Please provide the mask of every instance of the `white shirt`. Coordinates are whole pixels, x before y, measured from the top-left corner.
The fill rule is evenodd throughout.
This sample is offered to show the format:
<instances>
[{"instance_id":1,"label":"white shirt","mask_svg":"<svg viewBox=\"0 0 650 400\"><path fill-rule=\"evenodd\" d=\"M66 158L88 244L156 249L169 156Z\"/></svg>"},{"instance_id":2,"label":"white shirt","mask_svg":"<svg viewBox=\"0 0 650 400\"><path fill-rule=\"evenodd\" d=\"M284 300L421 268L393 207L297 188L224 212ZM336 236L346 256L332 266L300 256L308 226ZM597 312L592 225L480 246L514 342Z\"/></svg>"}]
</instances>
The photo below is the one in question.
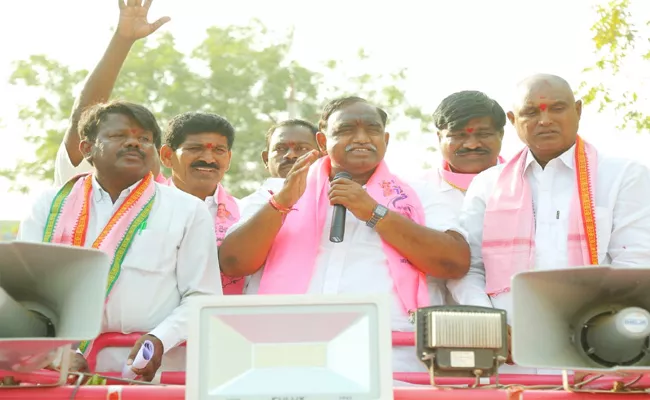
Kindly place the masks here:
<instances>
[{"instance_id":1,"label":"white shirt","mask_svg":"<svg viewBox=\"0 0 650 400\"><path fill-rule=\"evenodd\" d=\"M218 209L218 199L219 187L217 187L214 194L205 198L204 202L208 209L214 222L216 217ZM233 196L234 201L238 208L241 209L240 203L242 201L238 199Z\"/></svg>"},{"instance_id":2,"label":"white shirt","mask_svg":"<svg viewBox=\"0 0 650 400\"><path fill-rule=\"evenodd\" d=\"M156 197L145 229L137 234L123 262L120 276L105 307L102 332L148 332L161 339L166 352L187 339L188 329L188 309L185 301L191 296L222 293L214 227L214 221L203 202L181 191L156 183ZM93 197L86 246L90 247L110 218L137 183L122 192L114 205L110 197L93 178ZM50 189L37 199L30 214L21 224L18 240L40 242L52 201L59 189ZM126 358L125 354L118 365L106 365L98 368L103 371L121 370Z\"/></svg>"},{"instance_id":3,"label":"white shirt","mask_svg":"<svg viewBox=\"0 0 650 400\"><path fill-rule=\"evenodd\" d=\"M434 173L428 174L428 178L437 186L441 194L445 196L446 200L452 206L451 210L456 218L459 218L464 200L465 193L461 190L451 185L443 179L440 168L436 168ZM456 304L456 303L446 287L446 280L443 280L427 276L427 280L430 285L438 285L440 289L444 294L445 304Z\"/></svg>"},{"instance_id":4,"label":"white shirt","mask_svg":"<svg viewBox=\"0 0 650 400\"><path fill-rule=\"evenodd\" d=\"M64 142L62 142L57 152L54 167L54 183L56 187L60 187L73 177L80 174L85 173L93 172L94 170L93 166L84 158L78 166L73 166L66 148Z\"/></svg>"},{"instance_id":5,"label":"white shirt","mask_svg":"<svg viewBox=\"0 0 650 400\"><path fill-rule=\"evenodd\" d=\"M650 267L650 187L650 172L647 167L635 161L607 156L599 152L594 198L598 244L598 255L600 264L629 267ZM574 146L556 159L551 160L543 170L529 151L526 161L525 177L530 185L536 218L535 239L535 270L561 269L568 266L567 238L569 229L569 209L576 185L575 179ZM463 229L467 232L471 251L471 267L467 275L460 280L448 282L448 287L455 300L462 304L499 308L508 311L508 320L511 321L512 303L512 294L508 292L489 298L485 292L485 272L482 256L482 246L484 215L487 202L493 192L504 165L497 165L478 175L473 181L466 195L460 219Z\"/></svg>"},{"instance_id":6,"label":"white shirt","mask_svg":"<svg viewBox=\"0 0 650 400\"><path fill-rule=\"evenodd\" d=\"M464 200L465 194L462 190L456 188L443 179L440 168L436 168L435 172L428 175L429 179L437 186L439 191L443 194L453 207L454 213L459 216L461 212L462 206Z\"/></svg>"},{"instance_id":7,"label":"white shirt","mask_svg":"<svg viewBox=\"0 0 650 400\"><path fill-rule=\"evenodd\" d=\"M330 294L344 293L351 294L390 293L393 298L391 313L393 331L414 332L414 326L408 320L393 289L393 281L390 276L380 236L351 213L347 212L345 227L345 241L341 243L333 243L329 241L329 234L333 207L329 207L320 243L320 251L316 261L316 267L307 293ZM417 194L422 204L426 219L426 227L440 231L454 230L462 233L454 208L455 206L448 196L449 192L441 192L435 183L423 182L408 182ZM268 190L278 193L282 187L284 180L280 178L271 178L266 181L259 190L242 200L241 217L239 222L231 227L229 234L249 219L268 202L270 196ZM394 354L394 370L401 372L424 371L424 366L416 359L413 348L396 348ZM444 305L444 293L434 281L429 281L430 305ZM246 294L257 294L263 270L260 270L250 278L245 290Z\"/></svg>"}]
</instances>

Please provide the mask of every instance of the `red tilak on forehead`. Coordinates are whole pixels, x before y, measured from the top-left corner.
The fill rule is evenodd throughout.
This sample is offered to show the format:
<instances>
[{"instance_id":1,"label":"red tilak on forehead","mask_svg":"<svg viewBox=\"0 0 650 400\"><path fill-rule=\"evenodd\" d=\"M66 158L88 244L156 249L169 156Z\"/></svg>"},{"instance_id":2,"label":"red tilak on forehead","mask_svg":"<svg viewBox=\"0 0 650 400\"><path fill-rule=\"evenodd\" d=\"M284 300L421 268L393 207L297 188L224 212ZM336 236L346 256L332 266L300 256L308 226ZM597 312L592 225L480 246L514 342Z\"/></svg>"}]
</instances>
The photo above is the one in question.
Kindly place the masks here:
<instances>
[{"instance_id":1,"label":"red tilak on forehead","mask_svg":"<svg viewBox=\"0 0 650 400\"><path fill-rule=\"evenodd\" d=\"M543 103L539 105L539 107L541 111L545 111L547 108L548 107L547 104Z\"/></svg>"},{"instance_id":2,"label":"red tilak on forehead","mask_svg":"<svg viewBox=\"0 0 650 400\"><path fill-rule=\"evenodd\" d=\"M465 129L467 133L472 133L474 130L474 128L467 128Z\"/></svg>"},{"instance_id":3,"label":"red tilak on forehead","mask_svg":"<svg viewBox=\"0 0 650 400\"><path fill-rule=\"evenodd\" d=\"M203 146L207 149L212 149L216 147L214 144L210 143L207 143Z\"/></svg>"}]
</instances>

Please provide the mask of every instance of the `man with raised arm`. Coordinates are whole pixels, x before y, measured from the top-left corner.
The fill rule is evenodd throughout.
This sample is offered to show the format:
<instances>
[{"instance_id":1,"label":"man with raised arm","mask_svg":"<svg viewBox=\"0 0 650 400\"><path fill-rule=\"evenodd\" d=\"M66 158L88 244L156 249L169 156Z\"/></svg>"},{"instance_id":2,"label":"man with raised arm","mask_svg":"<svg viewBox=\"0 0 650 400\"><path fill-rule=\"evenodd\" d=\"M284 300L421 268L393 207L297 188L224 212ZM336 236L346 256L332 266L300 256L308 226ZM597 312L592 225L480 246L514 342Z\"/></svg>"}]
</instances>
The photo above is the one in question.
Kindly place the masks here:
<instances>
[{"instance_id":1,"label":"man with raised arm","mask_svg":"<svg viewBox=\"0 0 650 400\"><path fill-rule=\"evenodd\" d=\"M510 289L511 278L518 272L595 265L606 265L630 267L646 267L650 265L650 186L650 172L647 167L635 161L609 156L598 151L577 134L583 104L576 100L568 83L558 76L539 74L527 78L518 85L514 107L507 115L526 147L508 162L479 174L474 180L466 195L461 216L461 224L467 232L471 249L471 265L469 273L463 278L447 286L458 303L500 308L512 313L512 300ZM518 372L536 372L519 368Z\"/></svg>"},{"instance_id":2,"label":"man with raised arm","mask_svg":"<svg viewBox=\"0 0 650 400\"><path fill-rule=\"evenodd\" d=\"M44 242L95 248L107 252L111 261L102 332L146 332L132 349L114 349L98 356L98 371L121 371L125 363L131 363L144 341L149 340L154 344L154 356L145 368L132 370L150 382L164 359L167 369L185 370L184 353L174 357L171 350L187 339L188 308L187 301L193 295L222 294L213 221L203 202L183 192L154 182L150 167L157 161L154 155L161 140L161 132L153 115L146 107L126 102L94 105L83 114L79 124L81 139L80 150L96 170L91 174L82 174L66 182L61 188L49 191L35 201L30 215L21 223L18 239L23 241ZM73 361L73 369L80 370L88 369L83 354L89 351L91 343L81 343Z\"/></svg>"},{"instance_id":3,"label":"man with raised arm","mask_svg":"<svg viewBox=\"0 0 650 400\"><path fill-rule=\"evenodd\" d=\"M193 112L187 112L171 118L165 133L165 143L155 155L156 159L152 169L157 182L175 187L193 195L205 202L213 218L219 244L229 226L237 220L239 214L237 200L226 191L220 183L230 166L231 150L234 140L234 129L226 119L216 114ZM71 119L71 125L58 152L55 164L55 180L61 184L79 173L92 171L91 163L83 158L79 149L79 135L76 127L79 115L87 106L107 100L110 96L121 68L131 48L136 41L146 37L157 30L170 19L164 16L153 23L147 23L147 16L153 0L118 0L120 15L117 29L102 59L90 75L75 105ZM244 282L223 277L224 294L241 294ZM159 156L167 167L172 169L172 178L166 179L160 172ZM224 220L216 216L219 205L228 209L230 217Z\"/></svg>"},{"instance_id":4,"label":"man with raised arm","mask_svg":"<svg viewBox=\"0 0 650 400\"><path fill-rule=\"evenodd\" d=\"M385 130L387 114L358 96L333 100L325 108L321 117L317 139L320 150L328 155L318 159L319 151L312 151L299 158L290 170L285 181L280 181L269 199L247 207L238 224L233 226L222 243L219 253L221 267L224 274L234 277L253 275L245 293L269 294L340 293L386 293L392 296L392 326L395 331L413 331L412 316L417 307L443 303L442 294L435 288L427 288L425 274L443 278L460 278L466 273L469 263L469 249L451 209L453 205L442 202L435 185L428 182L406 182L389 171L384 159L389 137ZM343 205L347 210L344 241L334 244L329 238L334 204ZM422 370L422 366L411 349L396 349L394 368L398 371ZM339 177L345 171L350 177Z\"/></svg>"},{"instance_id":5,"label":"man with raised arm","mask_svg":"<svg viewBox=\"0 0 650 400\"><path fill-rule=\"evenodd\" d=\"M89 161L85 159L79 147L80 139L78 128L79 119L84 110L92 105L108 101L122 66L131 48L136 41L145 37L158 30L161 26L170 21L170 17L163 17L152 23L147 23L147 16L153 0L118 0L120 12L118 26L102 58L95 68L88 77L79 96L75 102L70 119L70 124L65 134L56 156L54 177L56 186L61 185L77 174L92 172L93 167ZM161 182L165 179L160 173L160 164L156 161L152 166L152 171L157 182ZM154 156L157 161L158 156L157 151Z\"/></svg>"}]
</instances>

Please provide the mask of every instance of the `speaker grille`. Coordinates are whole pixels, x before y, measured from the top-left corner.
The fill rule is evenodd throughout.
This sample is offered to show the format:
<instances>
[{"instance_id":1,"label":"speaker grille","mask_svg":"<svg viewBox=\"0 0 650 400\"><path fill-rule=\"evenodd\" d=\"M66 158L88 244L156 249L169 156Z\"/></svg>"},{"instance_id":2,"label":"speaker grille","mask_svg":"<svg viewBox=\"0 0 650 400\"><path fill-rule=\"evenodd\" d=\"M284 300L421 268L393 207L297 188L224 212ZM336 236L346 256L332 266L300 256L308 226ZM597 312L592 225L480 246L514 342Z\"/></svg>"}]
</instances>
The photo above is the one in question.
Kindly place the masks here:
<instances>
[{"instance_id":1,"label":"speaker grille","mask_svg":"<svg viewBox=\"0 0 650 400\"><path fill-rule=\"evenodd\" d=\"M500 313L465 312L441 311L429 313L429 346L433 348L443 347L446 348L466 348L499 349L503 346L502 317Z\"/></svg>"}]
</instances>

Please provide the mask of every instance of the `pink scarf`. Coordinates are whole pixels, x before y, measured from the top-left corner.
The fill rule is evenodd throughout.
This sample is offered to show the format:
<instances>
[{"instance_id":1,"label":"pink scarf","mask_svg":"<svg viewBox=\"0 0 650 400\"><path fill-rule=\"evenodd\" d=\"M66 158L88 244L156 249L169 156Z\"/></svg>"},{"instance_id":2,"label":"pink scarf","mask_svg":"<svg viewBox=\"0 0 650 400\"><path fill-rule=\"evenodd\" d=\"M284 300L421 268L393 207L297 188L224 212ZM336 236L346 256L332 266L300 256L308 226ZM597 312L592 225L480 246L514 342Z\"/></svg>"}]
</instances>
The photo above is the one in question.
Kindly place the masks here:
<instances>
[{"instance_id":1,"label":"pink scarf","mask_svg":"<svg viewBox=\"0 0 650 400\"><path fill-rule=\"evenodd\" d=\"M441 169L439 169L443 179L451 186L464 192L466 192L474 177L479 174L457 173L452 171L447 161L443 160ZM506 160L500 156L498 158L497 164L503 164Z\"/></svg>"},{"instance_id":2,"label":"pink scarf","mask_svg":"<svg viewBox=\"0 0 650 400\"><path fill-rule=\"evenodd\" d=\"M160 173L156 176L155 181L156 182L162 184L166 184L167 182L167 178L161 173Z\"/></svg>"},{"instance_id":3,"label":"pink scarf","mask_svg":"<svg viewBox=\"0 0 650 400\"><path fill-rule=\"evenodd\" d=\"M331 168L329 155L317 160L309 170L305 192L295 206L296 210L288 214L282 227L267 258L259 288L258 294L303 294L307 292L315 267L326 218L330 204L328 197L329 179ZM366 185L368 194L380 203L421 225L425 222L424 211L417 195L412 188L390 173L385 163L381 162ZM388 268L393 281L395 290L407 314L430 303L426 283L425 274L416 269L391 246L382 241L383 249L387 259Z\"/></svg>"},{"instance_id":4,"label":"pink scarf","mask_svg":"<svg viewBox=\"0 0 650 400\"><path fill-rule=\"evenodd\" d=\"M535 262L534 240L535 234L535 220L531 190L528 182L524 175L528 148L525 148L506 164L499 177L494 191L487 203L484 220L482 256L486 274L486 292L492 296L509 291L511 278L516 274L534 268ZM598 265L595 218L593 196L597 162L597 151L578 136L575 147L576 188L570 207L568 243L568 266Z\"/></svg>"},{"instance_id":5,"label":"pink scarf","mask_svg":"<svg viewBox=\"0 0 650 400\"><path fill-rule=\"evenodd\" d=\"M238 206L234 198L219 184L216 191L217 195L216 201L217 205L217 212L215 216L215 232L217 239L217 247L221 244L229 227L239 220L240 216ZM223 273L221 274L223 293L227 295L236 294L242 294L245 282L245 278L233 278L226 276ZM169 178L164 184L175 187L172 178Z\"/></svg>"}]
</instances>

